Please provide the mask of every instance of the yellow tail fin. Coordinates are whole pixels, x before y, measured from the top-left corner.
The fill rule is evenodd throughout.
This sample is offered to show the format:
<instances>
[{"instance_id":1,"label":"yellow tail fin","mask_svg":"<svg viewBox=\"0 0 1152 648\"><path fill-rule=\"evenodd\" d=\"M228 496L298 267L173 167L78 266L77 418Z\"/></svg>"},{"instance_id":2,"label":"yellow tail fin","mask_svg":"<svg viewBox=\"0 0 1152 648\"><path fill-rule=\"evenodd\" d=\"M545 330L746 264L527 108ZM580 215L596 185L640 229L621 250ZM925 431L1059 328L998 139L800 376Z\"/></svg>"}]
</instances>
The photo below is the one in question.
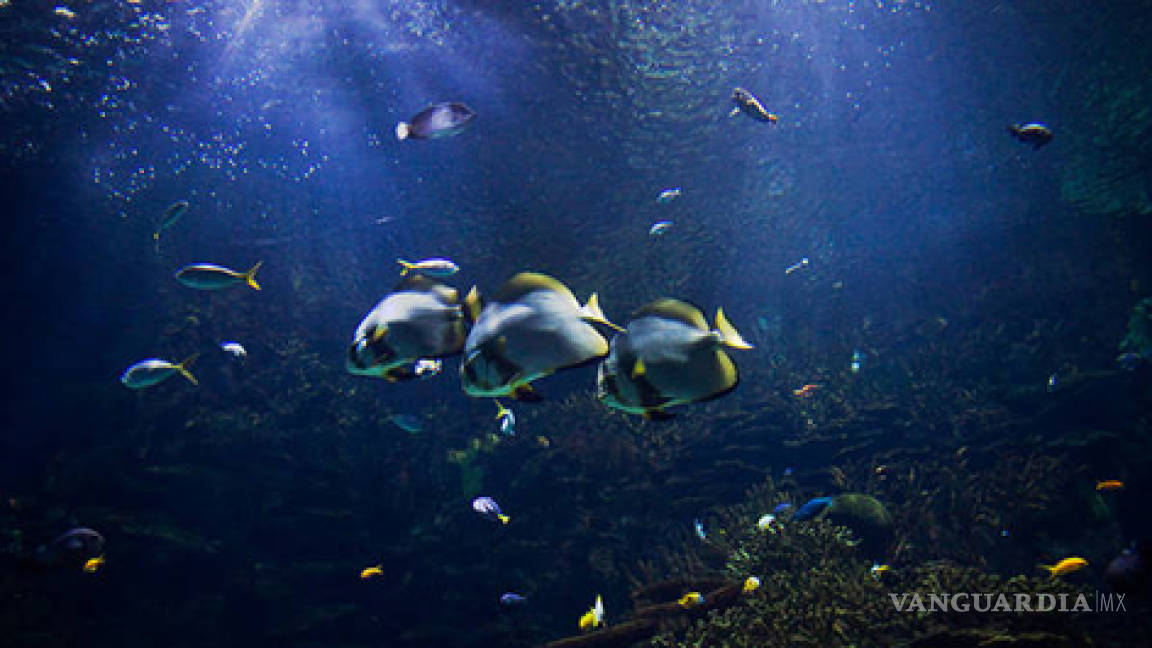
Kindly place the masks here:
<instances>
[{"instance_id":1,"label":"yellow tail fin","mask_svg":"<svg viewBox=\"0 0 1152 648\"><path fill-rule=\"evenodd\" d=\"M508 413L507 407L506 409L498 399L493 399L498 409L496 416L494 417L496 421Z\"/></svg>"},{"instance_id":2,"label":"yellow tail fin","mask_svg":"<svg viewBox=\"0 0 1152 648\"><path fill-rule=\"evenodd\" d=\"M245 273L244 272L244 277L248 285L249 285L256 290L261 290L261 286L255 281L255 275L262 265L263 261L262 260L257 262L254 266Z\"/></svg>"},{"instance_id":3,"label":"yellow tail fin","mask_svg":"<svg viewBox=\"0 0 1152 648\"><path fill-rule=\"evenodd\" d=\"M200 354L199 353L195 353L176 365L175 368L178 371L188 380L194 385L198 386L198 381L191 372L187 368L191 363L197 359Z\"/></svg>"},{"instance_id":4,"label":"yellow tail fin","mask_svg":"<svg viewBox=\"0 0 1152 648\"><path fill-rule=\"evenodd\" d=\"M403 267L401 272L401 276L404 276L411 270L415 267L415 265L402 259L397 258L397 262Z\"/></svg>"},{"instance_id":5,"label":"yellow tail fin","mask_svg":"<svg viewBox=\"0 0 1152 648\"><path fill-rule=\"evenodd\" d=\"M510 521L510 516L503 514L499 514L498 518L502 524L508 524Z\"/></svg>"},{"instance_id":6,"label":"yellow tail fin","mask_svg":"<svg viewBox=\"0 0 1152 648\"><path fill-rule=\"evenodd\" d=\"M752 349L753 346L744 340L732 324L728 321L723 312L722 308L719 308L716 315L715 324L721 339L721 343L727 346L740 349Z\"/></svg>"},{"instance_id":7,"label":"yellow tail fin","mask_svg":"<svg viewBox=\"0 0 1152 648\"><path fill-rule=\"evenodd\" d=\"M482 309L481 298L477 286L473 285L465 297L464 302L465 311L470 322L475 322L478 318Z\"/></svg>"},{"instance_id":8,"label":"yellow tail fin","mask_svg":"<svg viewBox=\"0 0 1152 648\"><path fill-rule=\"evenodd\" d=\"M609 321L605 316L598 303L598 295L594 292L589 298L582 310L582 317L587 320L605 325L617 331L624 332L625 329Z\"/></svg>"},{"instance_id":9,"label":"yellow tail fin","mask_svg":"<svg viewBox=\"0 0 1152 648\"><path fill-rule=\"evenodd\" d=\"M1050 565L1038 564L1036 568L1044 570L1048 572L1050 576L1055 576L1056 569L1056 565Z\"/></svg>"}]
</instances>

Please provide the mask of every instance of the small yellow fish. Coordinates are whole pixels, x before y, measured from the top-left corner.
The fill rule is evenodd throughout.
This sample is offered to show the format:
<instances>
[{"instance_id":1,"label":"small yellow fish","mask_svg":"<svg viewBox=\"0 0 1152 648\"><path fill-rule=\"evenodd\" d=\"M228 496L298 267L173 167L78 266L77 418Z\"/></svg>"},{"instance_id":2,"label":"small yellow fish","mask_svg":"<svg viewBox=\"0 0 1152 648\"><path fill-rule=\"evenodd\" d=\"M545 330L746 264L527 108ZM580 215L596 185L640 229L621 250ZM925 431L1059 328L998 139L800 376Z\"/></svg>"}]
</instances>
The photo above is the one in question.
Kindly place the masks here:
<instances>
[{"instance_id":1,"label":"small yellow fish","mask_svg":"<svg viewBox=\"0 0 1152 648\"><path fill-rule=\"evenodd\" d=\"M1051 577L1055 578L1078 571L1089 565L1088 561L1080 557L1072 556L1061 560L1054 565L1038 565L1038 568L1048 571Z\"/></svg>"},{"instance_id":2,"label":"small yellow fish","mask_svg":"<svg viewBox=\"0 0 1152 648\"><path fill-rule=\"evenodd\" d=\"M103 555L89 559L86 561L83 567L83 571L87 573L95 573L100 567L104 565L106 561L105 557Z\"/></svg>"},{"instance_id":3,"label":"small yellow fish","mask_svg":"<svg viewBox=\"0 0 1152 648\"><path fill-rule=\"evenodd\" d=\"M1125 485L1122 480L1104 480L1098 481L1095 487L1096 491L1106 491L1123 489Z\"/></svg>"},{"instance_id":4,"label":"small yellow fish","mask_svg":"<svg viewBox=\"0 0 1152 648\"><path fill-rule=\"evenodd\" d=\"M877 580L880 580L884 573L890 571L890 566L886 564L874 563L870 569L870 573L873 578Z\"/></svg>"},{"instance_id":5,"label":"small yellow fish","mask_svg":"<svg viewBox=\"0 0 1152 648\"><path fill-rule=\"evenodd\" d=\"M697 591L693 591L686 594L677 601L678 605L686 609L694 607L704 603L704 596Z\"/></svg>"},{"instance_id":6,"label":"small yellow fish","mask_svg":"<svg viewBox=\"0 0 1152 648\"><path fill-rule=\"evenodd\" d=\"M745 594L753 592L759 588L761 584L761 582L759 578L755 576L749 576L744 582L742 590Z\"/></svg>"},{"instance_id":7,"label":"small yellow fish","mask_svg":"<svg viewBox=\"0 0 1152 648\"><path fill-rule=\"evenodd\" d=\"M536 437L537 445L543 448L548 448L551 446L551 442L549 438L545 436L541 435Z\"/></svg>"},{"instance_id":8,"label":"small yellow fish","mask_svg":"<svg viewBox=\"0 0 1152 648\"><path fill-rule=\"evenodd\" d=\"M363 569L360 573L360 577L362 580L366 580L383 575L382 564L368 567Z\"/></svg>"},{"instance_id":9,"label":"small yellow fish","mask_svg":"<svg viewBox=\"0 0 1152 648\"><path fill-rule=\"evenodd\" d=\"M581 616L579 620L579 628L586 631L603 625L604 608L601 596L597 595L595 602L592 608Z\"/></svg>"}]
</instances>

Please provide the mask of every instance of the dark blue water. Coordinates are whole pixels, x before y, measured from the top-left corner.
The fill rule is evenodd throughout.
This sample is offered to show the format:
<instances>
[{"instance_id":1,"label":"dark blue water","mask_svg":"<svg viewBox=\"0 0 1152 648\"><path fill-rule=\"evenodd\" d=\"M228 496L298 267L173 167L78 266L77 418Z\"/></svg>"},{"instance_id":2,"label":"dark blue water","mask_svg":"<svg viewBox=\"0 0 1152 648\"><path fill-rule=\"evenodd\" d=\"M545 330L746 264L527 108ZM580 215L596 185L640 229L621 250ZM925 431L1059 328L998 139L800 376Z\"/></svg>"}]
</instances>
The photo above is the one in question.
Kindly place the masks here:
<instances>
[{"instance_id":1,"label":"dark blue water","mask_svg":"<svg viewBox=\"0 0 1152 648\"><path fill-rule=\"evenodd\" d=\"M6 214L3 263L5 389L0 450L3 645L534 645L569 635L597 592L610 601L610 621L627 617L629 588L679 568L675 556L694 555L693 517L715 524L755 485L794 467L799 499L861 489L885 499L916 548L886 557L909 565L947 558L1009 576L1073 553L1091 562L1072 582L1105 591L1104 566L1127 544L1147 536L1149 361L1128 372L1115 364L1135 305L1150 295L1149 63L1147 3L715 2L357 2L0 3L0 165ZM724 312L756 349L732 352L741 382L729 396L676 408L677 422L662 425L608 410L593 397L595 366L567 369L539 382L542 404L515 403L518 437L496 439L495 406L461 391L454 357L436 379L395 385L346 373L343 358L358 321L399 279L395 258L451 257L463 270L447 282L491 292L519 270L557 276L583 301L594 291L612 321L663 295ZM976 530L915 516L912 497L873 476L877 465L926 471L964 447L974 482L990 489ZM107 564L97 573L28 563L37 548L73 526L94 526L107 537ZM394 125L436 101L465 101L479 116L462 135L438 141L396 141ZM208 261L244 271L260 260L262 290L193 291L172 278L182 265ZM129 364L153 356L178 361L196 352L197 388L178 378L136 393L116 381ZM750 88L780 120L772 125L729 114L733 87ZM506 528L477 517L468 505L476 494L493 495L514 519ZM1056 136L1040 150L1009 136L1009 124L1045 122ZM163 210L180 199L190 210L153 241ZM1101 509L1091 485L1109 477L1127 482ZM1041 484L1003 477L1052 464ZM388 419L415 414L425 429L410 435ZM249 357L238 363L217 345L241 340ZM524 608L500 608L505 590L528 595ZM380 562L385 576L362 583L358 570ZM675 223L662 238L647 234L657 220ZM675 186L683 195L662 205L656 195ZM792 394L809 382L820 386L810 400Z\"/></svg>"}]
</instances>

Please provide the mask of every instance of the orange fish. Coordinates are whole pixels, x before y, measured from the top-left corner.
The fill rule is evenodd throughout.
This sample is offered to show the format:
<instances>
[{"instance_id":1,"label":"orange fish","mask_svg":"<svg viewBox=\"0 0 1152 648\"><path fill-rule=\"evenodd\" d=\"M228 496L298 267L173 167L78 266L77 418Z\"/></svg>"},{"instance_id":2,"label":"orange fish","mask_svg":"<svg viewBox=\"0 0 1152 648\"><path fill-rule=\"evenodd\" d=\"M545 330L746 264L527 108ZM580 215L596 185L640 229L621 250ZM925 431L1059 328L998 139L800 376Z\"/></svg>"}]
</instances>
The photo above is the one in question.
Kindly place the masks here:
<instances>
[{"instance_id":1,"label":"orange fish","mask_svg":"<svg viewBox=\"0 0 1152 648\"><path fill-rule=\"evenodd\" d=\"M361 580L366 580L383 575L382 564L365 568L361 571L360 576Z\"/></svg>"},{"instance_id":2,"label":"orange fish","mask_svg":"<svg viewBox=\"0 0 1152 648\"><path fill-rule=\"evenodd\" d=\"M816 384L805 384L803 387L793 390L793 396L800 398L809 398L820 386Z\"/></svg>"},{"instance_id":3,"label":"orange fish","mask_svg":"<svg viewBox=\"0 0 1152 648\"><path fill-rule=\"evenodd\" d=\"M1125 485L1122 480L1104 480L1098 481L1095 487L1096 491L1106 491L1123 489Z\"/></svg>"},{"instance_id":4,"label":"orange fish","mask_svg":"<svg viewBox=\"0 0 1152 648\"><path fill-rule=\"evenodd\" d=\"M1073 556L1062 559L1054 565L1038 565L1038 568L1043 569L1049 572L1050 576L1054 578L1075 572L1089 565L1088 561L1080 557Z\"/></svg>"}]
</instances>

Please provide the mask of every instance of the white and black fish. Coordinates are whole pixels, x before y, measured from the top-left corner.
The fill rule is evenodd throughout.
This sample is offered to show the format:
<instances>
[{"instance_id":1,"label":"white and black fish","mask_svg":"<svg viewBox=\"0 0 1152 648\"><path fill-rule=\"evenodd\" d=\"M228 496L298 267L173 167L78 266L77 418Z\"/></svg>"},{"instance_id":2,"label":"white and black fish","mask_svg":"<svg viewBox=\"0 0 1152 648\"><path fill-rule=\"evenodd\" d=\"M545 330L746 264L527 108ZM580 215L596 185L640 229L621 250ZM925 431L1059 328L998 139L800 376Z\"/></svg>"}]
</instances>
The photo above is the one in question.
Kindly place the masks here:
<instances>
[{"instance_id":1,"label":"white and black fish","mask_svg":"<svg viewBox=\"0 0 1152 648\"><path fill-rule=\"evenodd\" d=\"M352 374L382 377L390 381L418 378L415 366L418 360L448 356L459 352L463 347L468 331L468 324L456 289L421 274L413 274L404 277L365 317L357 328L347 353L346 368Z\"/></svg>"},{"instance_id":2,"label":"white and black fish","mask_svg":"<svg viewBox=\"0 0 1152 648\"><path fill-rule=\"evenodd\" d=\"M661 299L641 307L629 320L626 330L613 338L610 351L598 368L597 397L611 407L650 418L668 418L665 408L717 397L734 389L738 381L737 368L722 347L751 348L728 321L721 310L717 311L715 329L710 329L704 316L695 306L673 299Z\"/></svg>"},{"instance_id":3,"label":"white and black fish","mask_svg":"<svg viewBox=\"0 0 1152 648\"><path fill-rule=\"evenodd\" d=\"M413 139L436 139L457 135L467 128L477 114L467 105L457 102L447 102L430 105L411 118L409 122L399 122L394 130L398 140Z\"/></svg>"},{"instance_id":4,"label":"white and black fish","mask_svg":"<svg viewBox=\"0 0 1152 648\"><path fill-rule=\"evenodd\" d=\"M531 382L563 368L577 365L602 356L608 351L608 343L593 326L593 322L615 327L604 317L594 293L583 307L564 284L548 275L523 271L510 279L480 311L478 300L470 300L469 307L473 313L479 312L465 345L465 358L460 370L465 392L472 396L483 397L511 396L522 399L533 399Z\"/></svg>"}]
</instances>

